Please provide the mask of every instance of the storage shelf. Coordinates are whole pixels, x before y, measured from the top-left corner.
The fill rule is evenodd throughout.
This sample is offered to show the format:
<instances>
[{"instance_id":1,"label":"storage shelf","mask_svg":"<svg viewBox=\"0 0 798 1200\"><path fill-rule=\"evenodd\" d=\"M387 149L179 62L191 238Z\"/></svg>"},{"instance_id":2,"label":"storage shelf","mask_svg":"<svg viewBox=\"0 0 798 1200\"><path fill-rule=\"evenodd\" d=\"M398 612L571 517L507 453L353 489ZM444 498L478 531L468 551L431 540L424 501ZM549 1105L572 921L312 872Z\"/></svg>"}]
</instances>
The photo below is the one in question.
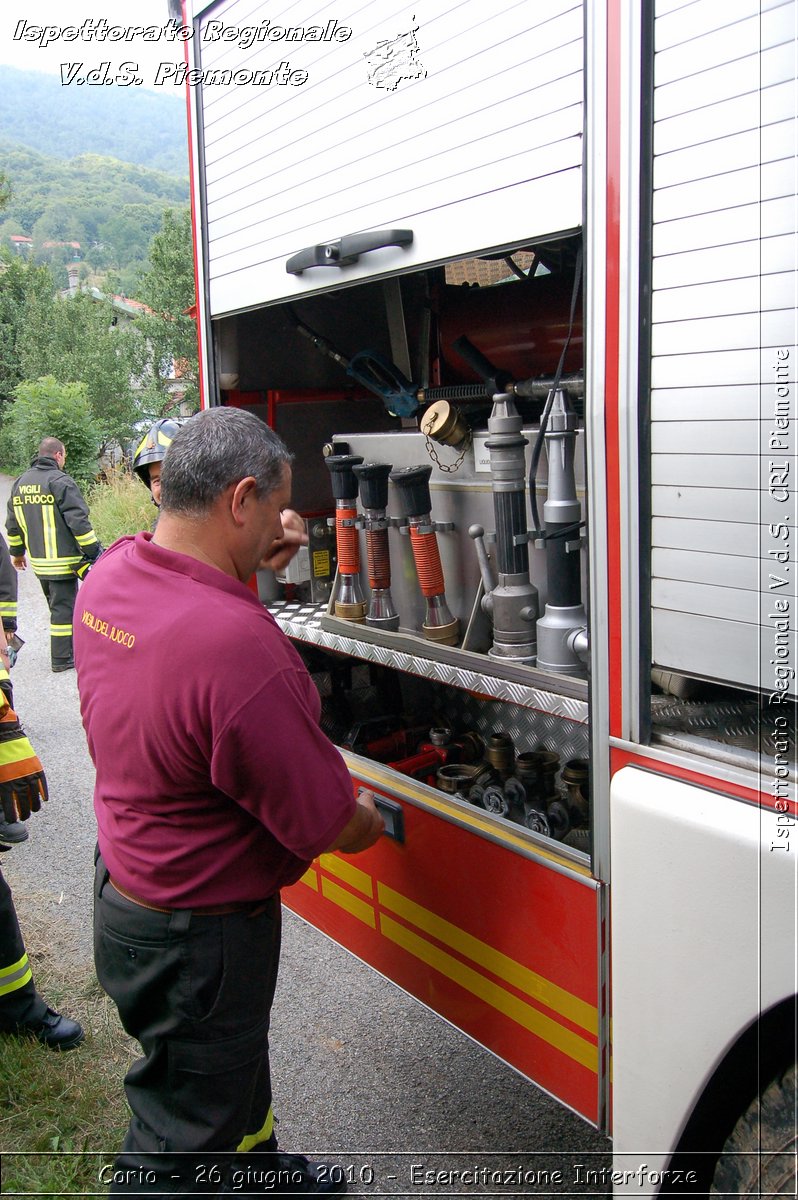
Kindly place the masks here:
<instances>
[{"instance_id":1,"label":"storage shelf","mask_svg":"<svg viewBox=\"0 0 798 1200\"><path fill-rule=\"evenodd\" d=\"M507 702L581 724L588 722L587 681L565 676L561 677L526 666L489 658L484 655L427 642L410 634L378 632L328 616L323 606L276 600L267 606L282 630L293 639L388 667L492 699Z\"/></svg>"}]
</instances>

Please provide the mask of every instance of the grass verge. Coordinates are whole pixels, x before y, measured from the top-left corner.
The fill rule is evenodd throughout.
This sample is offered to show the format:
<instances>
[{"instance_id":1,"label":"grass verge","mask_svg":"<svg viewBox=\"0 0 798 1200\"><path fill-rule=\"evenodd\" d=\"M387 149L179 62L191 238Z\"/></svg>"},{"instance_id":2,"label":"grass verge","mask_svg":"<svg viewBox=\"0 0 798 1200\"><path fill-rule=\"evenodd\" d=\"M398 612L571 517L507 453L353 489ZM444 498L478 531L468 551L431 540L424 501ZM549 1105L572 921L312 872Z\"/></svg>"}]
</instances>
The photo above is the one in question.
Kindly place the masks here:
<instances>
[{"instance_id":1,"label":"grass verge","mask_svg":"<svg viewBox=\"0 0 798 1200\"><path fill-rule=\"evenodd\" d=\"M151 528L158 511L152 503L149 489L134 475L122 469L116 469L108 474L107 479L92 486L87 495L92 526L103 546L107 547L120 537Z\"/></svg>"},{"instance_id":2,"label":"grass verge","mask_svg":"<svg viewBox=\"0 0 798 1200\"><path fill-rule=\"evenodd\" d=\"M39 914L48 908L34 897L15 894L15 901L37 987L50 1005L82 1023L87 1037L81 1047L66 1053L54 1052L32 1040L0 1036L0 1146L2 1150L2 1196L46 1195L52 1198L107 1194L107 1187L99 1182L100 1167L111 1162L121 1143L129 1119L121 1080L138 1047L121 1029L114 1006L99 987L91 967L77 960L59 922Z\"/></svg>"}]
</instances>

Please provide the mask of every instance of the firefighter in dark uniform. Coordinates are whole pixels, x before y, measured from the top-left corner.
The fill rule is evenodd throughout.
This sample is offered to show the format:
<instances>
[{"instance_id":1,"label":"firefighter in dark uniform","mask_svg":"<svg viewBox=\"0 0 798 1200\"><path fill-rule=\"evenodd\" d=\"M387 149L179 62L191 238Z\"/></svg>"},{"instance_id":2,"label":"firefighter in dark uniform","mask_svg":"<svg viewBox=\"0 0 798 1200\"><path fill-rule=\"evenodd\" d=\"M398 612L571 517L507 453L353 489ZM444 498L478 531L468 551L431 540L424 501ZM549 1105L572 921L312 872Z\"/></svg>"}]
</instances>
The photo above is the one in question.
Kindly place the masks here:
<instances>
[{"instance_id":1,"label":"firefighter in dark uniform","mask_svg":"<svg viewBox=\"0 0 798 1200\"><path fill-rule=\"evenodd\" d=\"M77 1046L84 1038L83 1030L78 1023L50 1008L36 989L20 929L11 891L0 869L0 1034L30 1035L51 1049L69 1050ZM20 724L14 709L5 636L0 633L0 798L3 823L6 829L20 828L47 798L47 785L42 765ZM9 555L4 542L0 537L0 557ZM7 851L10 846L0 839L0 851Z\"/></svg>"},{"instance_id":2,"label":"firefighter in dark uniform","mask_svg":"<svg viewBox=\"0 0 798 1200\"><path fill-rule=\"evenodd\" d=\"M17 630L17 601L18 585L16 573L13 567L8 549L4 540L0 536L0 618L2 622L2 627L7 639L11 637Z\"/></svg>"},{"instance_id":3,"label":"firefighter in dark uniform","mask_svg":"<svg viewBox=\"0 0 798 1200\"><path fill-rule=\"evenodd\" d=\"M7 526L9 547L17 570L27 569L26 550L30 557L30 564L42 587L50 610L51 662L54 673L73 669L72 617L79 582L103 549L91 525L87 505L76 483L63 469L66 458L65 446L57 439L48 436L41 443L29 470L22 474L13 484L8 506Z\"/></svg>"}]
</instances>

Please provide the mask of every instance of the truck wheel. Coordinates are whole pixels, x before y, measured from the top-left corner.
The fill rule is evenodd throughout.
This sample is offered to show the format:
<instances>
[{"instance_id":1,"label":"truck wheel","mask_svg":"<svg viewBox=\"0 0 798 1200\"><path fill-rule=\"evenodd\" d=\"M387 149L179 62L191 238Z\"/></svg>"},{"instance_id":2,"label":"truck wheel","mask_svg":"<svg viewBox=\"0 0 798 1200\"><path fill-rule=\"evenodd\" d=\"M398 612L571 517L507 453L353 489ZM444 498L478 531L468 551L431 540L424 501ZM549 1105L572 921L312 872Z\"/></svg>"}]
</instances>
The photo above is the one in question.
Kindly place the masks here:
<instances>
[{"instance_id":1,"label":"truck wheel","mask_svg":"<svg viewBox=\"0 0 798 1200\"><path fill-rule=\"evenodd\" d=\"M796 1129L796 1064L792 1065L784 1074L773 1081L740 1118L725 1145L718 1161L710 1194L723 1197L796 1195L796 1153L798 1146L798 1133Z\"/></svg>"}]
</instances>

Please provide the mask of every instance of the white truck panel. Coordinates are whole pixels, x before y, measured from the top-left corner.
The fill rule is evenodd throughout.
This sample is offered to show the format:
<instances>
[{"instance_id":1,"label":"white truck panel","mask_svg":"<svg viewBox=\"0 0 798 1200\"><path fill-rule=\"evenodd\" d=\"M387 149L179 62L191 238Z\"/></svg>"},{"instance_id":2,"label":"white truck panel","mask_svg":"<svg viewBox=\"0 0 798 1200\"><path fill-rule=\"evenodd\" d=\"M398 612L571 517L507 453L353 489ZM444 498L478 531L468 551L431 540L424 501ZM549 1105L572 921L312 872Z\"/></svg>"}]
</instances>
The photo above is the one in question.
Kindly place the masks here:
<instances>
[{"instance_id":1,"label":"white truck panel","mask_svg":"<svg viewBox=\"0 0 798 1200\"><path fill-rule=\"evenodd\" d=\"M652 366L652 383L654 387L663 388L693 386L700 388L705 386L732 385L739 383L760 383L768 387L773 395L774 368L776 361L776 349L780 348L780 344L775 344L771 347L752 347L721 352L672 354L653 359ZM790 361L783 382L795 383L795 368Z\"/></svg>"},{"instance_id":2,"label":"white truck panel","mask_svg":"<svg viewBox=\"0 0 798 1200\"><path fill-rule=\"evenodd\" d=\"M758 590L763 593L769 593L770 576L773 571L773 561L762 559L755 555L747 556L741 553L726 553L667 548L654 548L652 552L652 574L654 578L664 578L670 582L681 581L732 589ZM795 551L789 551L793 556L786 561L795 563Z\"/></svg>"},{"instance_id":3,"label":"white truck panel","mask_svg":"<svg viewBox=\"0 0 798 1200\"><path fill-rule=\"evenodd\" d=\"M658 19L656 27L655 50L659 51L681 45L705 34L714 32L718 28L719 20L717 0L696 0L692 3L676 5L670 12L659 3L657 9ZM722 20L724 24L731 25L750 16L752 12L751 0L729 0L723 5ZM779 7L785 0L771 0L760 5L762 10Z\"/></svg>"},{"instance_id":4,"label":"white truck panel","mask_svg":"<svg viewBox=\"0 0 798 1200\"><path fill-rule=\"evenodd\" d=\"M335 19L353 30L351 38L338 42L281 41L244 47L207 36L226 26L253 23L253 5L243 0L227 0L202 14L192 46L200 69L264 69L286 60L309 76L302 86L208 85L201 92L210 309L213 316L456 257L574 229L582 223L583 21L581 2L550 0L532 6L513 0L500 0L489 10L470 0L449 11L416 18L407 6L383 0L365 7L349 0L336 8ZM345 268L313 267L299 276L286 274L285 261L300 250L360 231L409 227L415 236L411 247L380 250ZM368 61L378 42L416 30L418 77L402 78L393 90L375 85ZM306 26L319 18L308 0L269 14L272 24Z\"/></svg>"},{"instance_id":5,"label":"white truck panel","mask_svg":"<svg viewBox=\"0 0 798 1200\"><path fill-rule=\"evenodd\" d=\"M765 238L793 232L795 227L794 197L788 196L747 205L736 203L734 208L709 211L657 224L653 252L658 255L672 254L690 250L729 245L758 236Z\"/></svg>"},{"instance_id":6,"label":"white truck panel","mask_svg":"<svg viewBox=\"0 0 798 1200\"><path fill-rule=\"evenodd\" d=\"M673 518L655 514L652 521L652 545L654 549L665 548L709 555L714 553L738 555L754 559L759 558L768 533L768 527L757 524L758 506L750 503L752 495L756 500L756 492L724 492L722 497L731 496L734 504L740 497L748 500L747 513L743 504L739 503L740 517L736 534L730 530L729 512L715 515L726 519L710 520ZM709 489L703 489L708 497L719 496L719 492ZM794 549L791 544L787 561L793 561ZM790 529L795 529L795 515L791 513L792 525L786 525ZM747 517L749 523L743 523Z\"/></svg>"},{"instance_id":7,"label":"white truck panel","mask_svg":"<svg viewBox=\"0 0 798 1200\"><path fill-rule=\"evenodd\" d=\"M769 389L763 388L756 384L736 384L721 386L717 385L701 388L678 388L658 389L652 393L651 402L652 420L689 420L698 418L714 420L739 419L771 419L773 415L773 396Z\"/></svg>"},{"instance_id":8,"label":"white truck panel","mask_svg":"<svg viewBox=\"0 0 798 1200\"><path fill-rule=\"evenodd\" d=\"M794 76L794 64L791 44L789 40L759 54L749 49L745 56L701 72L701 101L705 106L760 88L760 84L764 88L791 82ZM671 83L659 83L656 92L657 111L662 120L696 109L695 77L689 75L685 78L675 78Z\"/></svg>"},{"instance_id":9,"label":"white truck panel","mask_svg":"<svg viewBox=\"0 0 798 1200\"><path fill-rule=\"evenodd\" d=\"M792 308L795 297L795 279L789 272L782 272L760 279L756 276L732 280L657 290L652 299L652 320L655 325L674 320L686 320L698 317L717 317L728 314L750 313L758 307L763 311Z\"/></svg>"},{"instance_id":10,"label":"white truck panel","mask_svg":"<svg viewBox=\"0 0 798 1200\"><path fill-rule=\"evenodd\" d=\"M667 187L700 179L709 179L723 172L794 158L796 137L793 121L785 120L765 126L761 130L746 130L713 139L711 127L707 126L705 140L696 144L692 140L688 146L658 156L654 162L654 178L655 188Z\"/></svg>"},{"instance_id":11,"label":"white truck panel","mask_svg":"<svg viewBox=\"0 0 798 1200\"><path fill-rule=\"evenodd\" d=\"M734 685L771 691L774 687L773 632L764 633L757 623L726 619L689 612L655 608L652 626L652 654L654 662L669 670L667 665L678 659L681 671L712 680L723 679ZM796 634L792 630L786 643L789 661L796 661ZM789 695L796 696L796 681L793 677L784 691ZM769 613L763 602L762 614Z\"/></svg>"},{"instance_id":12,"label":"white truck panel","mask_svg":"<svg viewBox=\"0 0 798 1200\"><path fill-rule=\"evenodd\" d=\"M654 453L672 453L690 455L736 454L749 456L758 450L759 454L772 456L779 447L772 445L790 439L790 430L772 430L766 423L759 420L733 419L729 413L722 422L702 420L703 413L698 410L692 420L663 419L652 426L651 446Z\"/></svg>"},{"instance_id":13,"label":"white truck panel","mask_svg":"<svg viewBox=\"0 0 798 1200\"><path fill-rule=\"evenodd\" d=\"M683 580L680 576L668 578L652 578L652 603L655 608L702 617L709 613L715 620L735 620L757 627L761 612L766 611L772 590L769 579L774 577L774 565L760 558L761 566L770 566L770 571L760 571L754 581L754 590L747 587L731 587L715 579L706 584ZM725 670L718 671L718 679L728 679L732 683L745 683L743 679L731 678L735 666L727 658ZM793 603L789 617L791 629L796 628L796 616ZM790 595L793 588L780 589L780 595ZM728 647L718 646L719 651L728 655ZM716 632L716 641L720 642L720 635Z\"/></svg>"},{"instance_id":14,"label":"white truck panel","mask_svg":"<svg viewBox=\"0 0 798 1200\"><path fill-rule=\"evenodd\" d=\"M775 347L789 344L794 329L795 315L793 308L762 313L756 312L727 316L707 317L698 321L693 318L671 322L660 322L652 329L652 352L655 356L733 350L745 343L742 339L758 339L762 347Z\"/></svg>"},{"instance_id":15,"label":"white truck panel","mask_svg":"<svg viewBox=\"0 0 798 1200\"><path fill-rule=\"evenodd\" d=\"M794 35L790 0L770 10L763 9L760 17L760 4L754 0L743 0L739 7L751 14L745 19L733 19L727 24L727 4L720 8L714 0L702 0L708 18L706 32L697 37L691 37L691 23L693 14L700 6L691 6L690 21L682 15L681 30L678 41L661 49L657 47L659 15L655 27L655 51L658 64L655 82L659 85L686 78L745 57L754 46L763 50L782 46L790 42Z\"/></svg>"},{"instance_id":16,"label":"white truck panel","mask_svg":"<svg viewBox=\"0 0 798 1200\"><path fill-rule=\"evenodd\" d=\"M651 413L652 556L652 653L656 667L702 675L757 689L772 675L765 647L772 636L767 609L774 590L788 602L790 628L795 629L797 601L793 546L779 563L784 538L773 530L794 529L796 477L796 264L794 47L796 38L795 0L763 7L755 0L734 0L722 6L707 0L683 6L657 6L655 19Z\"/></svg>"},{"instance_id":17,"label":"white truck panel","mask_svg":"<svg viewBox=\"0 0 798 1200\"><path fill-rule=\"evenodd\" d=\"M611 792L613 1008L613 1132L616 1169L645 1159L652 1168L663 1163L668 1149L674 1147L691 1108L724 1053L758 1014L794 993L796 931L796 855L770 849L780 844L778 814L627 766L613 777ZM615 1191L642 1194L639 1179ZM678 1038L656 1036L656 1029L679 1029Z\"/></svg>"}]
</instances>

